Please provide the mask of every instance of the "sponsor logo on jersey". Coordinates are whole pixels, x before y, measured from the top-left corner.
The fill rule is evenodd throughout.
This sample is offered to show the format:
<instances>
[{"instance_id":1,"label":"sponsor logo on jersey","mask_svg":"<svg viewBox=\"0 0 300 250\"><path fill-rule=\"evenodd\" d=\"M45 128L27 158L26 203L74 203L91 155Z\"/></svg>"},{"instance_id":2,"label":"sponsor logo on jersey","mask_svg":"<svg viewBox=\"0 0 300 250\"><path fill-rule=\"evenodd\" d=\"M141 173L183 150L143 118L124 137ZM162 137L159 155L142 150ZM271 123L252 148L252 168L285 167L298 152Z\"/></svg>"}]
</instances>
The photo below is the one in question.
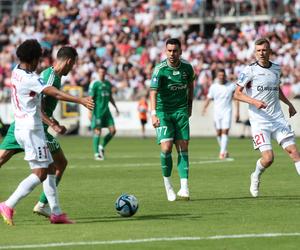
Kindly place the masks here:
<instances>
[{"instance_id":1,"label":"sponsor logo on jersey","mask_svg":"<svg viewBox=\"0 0 300 250\"><path fill-rule=\"evenodd\" d=\"M279 91L279 87L277 86L271 87L273 86L257 86L257 91L261 91L259 92L264 91Z\"/></svg>"},{"instance_id":2,"label":"sponsor logo on jersey","mask_svg":"<svg viewBox=\"0 0 300 250\"><path fill-rule=\"evenodd\" d=\"M178 71L173 71L173 75L179 75L181 73Z\"/></svg>"},{"instance_id":3,"label":"sponsor logo on jersey","mask_svg":"<svg viewBox=\"0 0 300 250\"><path fill-rule=\"evenodd\" d=\"M187 88L187 85L169 85L168 88L172 91L182 90Z\"/></svg>"}]
</instances>

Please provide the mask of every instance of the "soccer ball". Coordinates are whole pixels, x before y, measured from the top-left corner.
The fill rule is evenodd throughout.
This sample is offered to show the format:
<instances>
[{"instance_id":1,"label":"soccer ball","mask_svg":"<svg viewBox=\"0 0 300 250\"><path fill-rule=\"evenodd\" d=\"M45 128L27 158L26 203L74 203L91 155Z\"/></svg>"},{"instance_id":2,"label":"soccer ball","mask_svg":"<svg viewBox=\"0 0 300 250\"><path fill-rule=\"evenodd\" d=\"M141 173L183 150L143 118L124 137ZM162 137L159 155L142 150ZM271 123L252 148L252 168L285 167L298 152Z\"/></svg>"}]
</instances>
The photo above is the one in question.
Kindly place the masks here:
<instances>
[{"instance_id":1,"label":"soccer ball","mask_svg":"<svg viewBox=\"0 0 300 250\"><path fill-rule=\"evenodd\" d=\"M137 212L138 208L138 202L137 198L133 195L127 194L122 194L122 195L118 197L115 203L115 208L118 214L119 214L123 217L128 217L132 216Z\"/></svg>"}]
</instances>

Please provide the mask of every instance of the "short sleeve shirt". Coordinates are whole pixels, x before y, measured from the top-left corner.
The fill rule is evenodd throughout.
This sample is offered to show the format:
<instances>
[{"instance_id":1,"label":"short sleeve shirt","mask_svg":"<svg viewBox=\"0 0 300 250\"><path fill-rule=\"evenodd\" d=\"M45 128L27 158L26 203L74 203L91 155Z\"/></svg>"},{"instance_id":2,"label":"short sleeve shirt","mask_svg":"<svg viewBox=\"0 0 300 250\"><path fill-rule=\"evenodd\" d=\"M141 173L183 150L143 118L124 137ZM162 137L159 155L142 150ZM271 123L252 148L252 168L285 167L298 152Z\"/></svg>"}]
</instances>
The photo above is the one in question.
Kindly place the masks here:
<instances>
[{"instance_id":1,"label":"short sleeve shirt","mask_svg":"<svg viewBox=\"0 0 300 250\"><path fill-rule=\"evenodd\" d=\"M180 64L176 69L168 65L167 60L165 60L156 66L152 75L151 81L150 88L157 90L157 97L156 110L162 112L171 113L177 111L183 111L187 112L188 108L188 103L187 105L188 97L188 93L189 85L192 84L195 77L193 68L190 63L180 58Z\"/></svg>"},{"instance_id":2,"label":"short sleeve shirt","mask_svg":"<svg viewBox=\"0 0 300 250\"><path fill-rule=\"evenodd\" d=\"M267 104L267 108L263 109L258 109L253 105L249 105L249 115L250 121L253 121L261 123L274 121L280 118L284 117L280 104L279 95L280 81L281 71L280 66L271 62L269 67L267 68L261 66L256 62L251 64L245 68L238 78L237 85L244 87L247 95L253 98L263 101Z\"/></svg>"},{"instance_id":3,"label":"short sleeve shirt","mask_svg":"<svg viewBox=\"0 0 300 250\"><path fill-rule=\"evenodd\" d=\"M12 70L11 82L12 94L11 99L14 113L15 121L15 125L16 129L24 128L31 129L42 127L41 112L41 93L47 86L43 80L36 74L32 72L26 71L22 69L18 65Z\"/></svg>"}]
</instances>

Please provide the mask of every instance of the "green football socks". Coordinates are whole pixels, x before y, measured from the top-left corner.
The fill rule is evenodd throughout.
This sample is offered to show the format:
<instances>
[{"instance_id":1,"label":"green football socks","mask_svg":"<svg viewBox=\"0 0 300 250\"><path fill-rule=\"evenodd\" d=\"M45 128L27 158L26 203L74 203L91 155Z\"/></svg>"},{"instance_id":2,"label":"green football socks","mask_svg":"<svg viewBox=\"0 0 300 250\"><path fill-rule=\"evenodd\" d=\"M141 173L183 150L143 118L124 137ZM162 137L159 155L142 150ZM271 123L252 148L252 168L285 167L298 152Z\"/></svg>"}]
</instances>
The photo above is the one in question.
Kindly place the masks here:
<instances>
[{"instance_id":1,"label":"green football socks","mask_svg":"<svg viewBox=\"0 0 300 250\"><path fill-rule=\"evenodd\" d=\"M93 146L94 152L95 154L99 153L98 145L99 145L100 140L100 136L96 134L94 134L93 137Z\"/></svg>"},{"instance_id":2,"label":"green football socks","mask_svg":"<svg viewBox=\"0 0 300 250\"><path fill-rule=\"evenodd\" d=\"M178 171L180 178L188 178L189 169L189 165L188 152L186 151L181 151L179 152L178 153L178 164L177 162Z\"/></svg>"},{"instance_id":3,"label":"green football socks","mask_svg":"<svg viewBox=\"0 0 300 250\"><path fill-rule=\"evenodd\" d=\"M113 137L114 135L110 133L109 133L104 137L103 144L103 149Z\"/></svg>"},{"instance_id":4,"label":"green football socks","mask_svg":"<svg viewBox=\"0 0 300 250\"><path fill-rule=\"evenodd\" d=\"M161 152L160 157L161 162L162 174L165 177L170 177L171 175L173 162L172 161L172 157L171 152Z\"/></svg>"}]
</instances>

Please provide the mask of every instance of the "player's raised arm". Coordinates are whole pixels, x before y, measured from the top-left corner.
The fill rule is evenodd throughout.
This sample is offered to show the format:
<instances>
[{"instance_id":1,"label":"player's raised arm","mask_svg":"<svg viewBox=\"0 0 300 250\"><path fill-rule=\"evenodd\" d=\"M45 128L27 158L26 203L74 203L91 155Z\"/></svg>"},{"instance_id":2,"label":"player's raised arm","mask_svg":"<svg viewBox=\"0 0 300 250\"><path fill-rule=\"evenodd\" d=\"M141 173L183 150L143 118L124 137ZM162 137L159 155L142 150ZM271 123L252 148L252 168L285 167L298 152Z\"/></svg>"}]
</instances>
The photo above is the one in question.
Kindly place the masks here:
<instances>
[{"instance_id":1,"label":"player's raised arm","mask_svg":"<svg viewBox=\"0 0 300 250\"><path fill-rule=\"evenodd\" d=\"M80 104L91 110L94 108L94 102L92 98L93 97L79 97L73 96L64 92L59 90L56 88L52 86L47 86L49 87L44 88L42 92L47 95L51 96L59 100L76 103Z\"/></svg>"}]
</instances>

